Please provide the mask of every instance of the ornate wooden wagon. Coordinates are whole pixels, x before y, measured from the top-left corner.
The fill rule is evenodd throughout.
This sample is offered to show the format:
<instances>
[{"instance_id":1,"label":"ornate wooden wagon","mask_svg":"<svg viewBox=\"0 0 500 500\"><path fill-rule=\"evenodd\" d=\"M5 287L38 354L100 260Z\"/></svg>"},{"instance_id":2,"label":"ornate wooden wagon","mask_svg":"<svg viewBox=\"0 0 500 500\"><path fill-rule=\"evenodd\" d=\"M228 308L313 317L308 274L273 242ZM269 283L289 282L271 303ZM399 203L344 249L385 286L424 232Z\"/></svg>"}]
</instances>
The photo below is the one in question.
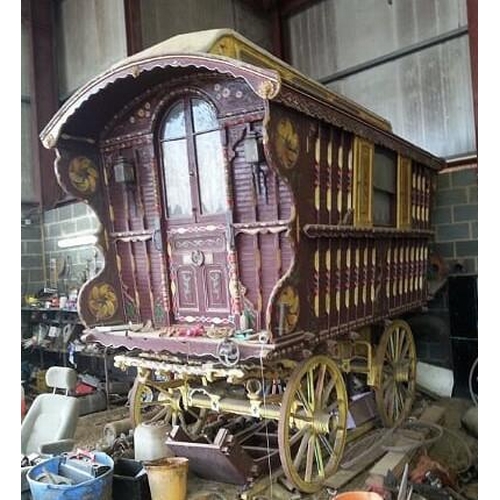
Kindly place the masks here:
<instances>
[{"instance_id":1,"label":"ornate wooden wagon","mask_svg":"<svg viewBox=\"0 0 500 500\"><path fill-rule=\"evenodd\" d=\"M106 264L101 272L81 288L78 310L90 340L109 346L130 348L130 354L114 358L120 367L138 367L130 409L135 424L153 417L181 424L189 433L200 429L208 412L243 415L277 422L280 461L288 478L302 491L316 491L339 464L345 443L349 397L344 379L349 372L363 378L374 389L381 418L386 425L396 424L408 415L414 397L416 361L414 340L409 325L398 317L425 304L428 245L431 235L429 217L434 176L442 161L395 135L387 121L309 79L231 30L215 30L178 36L121 61L83 86L69 99L40 134L45 147L57 149L55 168L60 184L69 193L91 205L102 225L97 240Z\"/></svg>"}]
</instances>

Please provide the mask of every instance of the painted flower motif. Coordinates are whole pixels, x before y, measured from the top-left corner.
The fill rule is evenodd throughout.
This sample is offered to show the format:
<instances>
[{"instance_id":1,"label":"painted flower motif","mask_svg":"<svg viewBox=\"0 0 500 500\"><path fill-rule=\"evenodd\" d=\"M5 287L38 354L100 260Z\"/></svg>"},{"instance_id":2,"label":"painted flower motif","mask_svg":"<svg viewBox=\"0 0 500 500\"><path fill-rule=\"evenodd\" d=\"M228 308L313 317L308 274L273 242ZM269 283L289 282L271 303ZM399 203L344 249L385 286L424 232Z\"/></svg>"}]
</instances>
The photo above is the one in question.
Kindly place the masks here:
<instances>
[{"instance_id":1,"label":"painted flower motif","mask_svg":"<svg viewBox=\"0 0 500 500\"><path fill-rule=\"evenodd\" d=\"M283 333L291 333L295 328L298 320L299 312L299 296L296 289L288 284L283 289L280 294L277 302L278 308L278 317L283 318ZM281 308L284 308L284 313L280 312Z\"/></svg>"},{"instance_id":2,"label":"painted flower motif","mask_svg":"<svg viewBox=\"0 0 500 500\"><path fill-rule=\"evenodd\" d=\"M71 160L69 167L69 178L73 186L80 192L86 194L91 194L95 192L97 184L98 172L96 167L92 160L84 156L78 156Z\"/></svg>"},{"instance_id":3,"label":"painted flower motif","mask_svg":"<svg viewBox=\"0 0 500 500\"><path fill-rule=\"evenodd\" d=\"M99 285L95 285L90 292L89 303L88 303L90 311L97 320L104 320L109 319L116 313L118 302L116 294L112 286L106 283Z\"/></svg>"},{"instance_id":4,"label":"painted flower motif","mask_svg":"<svg viewBox=\"0 0 500 500\"><path fill-rule=\"evenodd\" d=\"M277 156L281 163L285 168L290 169L294 167L298 159L299 153L299 137L292 123L289 119L282 119L278 124L277 129L276 148Z\"/></svg>"}]
</instances>

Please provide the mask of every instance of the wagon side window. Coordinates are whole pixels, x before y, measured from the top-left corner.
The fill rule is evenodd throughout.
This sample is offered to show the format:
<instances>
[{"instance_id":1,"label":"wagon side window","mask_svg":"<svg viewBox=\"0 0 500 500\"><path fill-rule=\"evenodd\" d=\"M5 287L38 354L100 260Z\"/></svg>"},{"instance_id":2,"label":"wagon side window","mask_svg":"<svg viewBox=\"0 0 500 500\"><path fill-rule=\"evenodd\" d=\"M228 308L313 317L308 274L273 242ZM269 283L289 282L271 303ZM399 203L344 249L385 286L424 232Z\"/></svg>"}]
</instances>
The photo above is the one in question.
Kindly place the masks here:
<instances>
[{"instance_id":1,"label":"wagon side window","mask_svg":"<svg viewBox=\"0 0 500 500\"><path fill-rule=\"evenodd\" d=\"M193 217L197 219L199 215L215 215L226 211L226 197L224 164L220 134L220 128L214 108L207 102L201 99L192 97L184 97L171 106L165 117L160 135L167 202L168 218L185 217Z\"/></svg>"},{"instance_id":2,"label":"wagon side window","mask_svg":"<svg viewBox=\"0 0 500 500\"><path fill-rule=\"evenodd\" d=\"M407 229L411 227L411 189L412 167L411 159L400 155L398 158L398 212L398 228Z\"/></svg>"},{"instance_id":3,"label":"wagon side window","mask_svg":"<svg viewBox=\"0 0 500 500\"><path fill-rule=\"evenodd\" d=\"M397 186L396 182L397 168L397 156L394 152L380 146L376 146L374 150L373 175L373 226L396 226L396 214Z\"/></svg>"}]
</instances>

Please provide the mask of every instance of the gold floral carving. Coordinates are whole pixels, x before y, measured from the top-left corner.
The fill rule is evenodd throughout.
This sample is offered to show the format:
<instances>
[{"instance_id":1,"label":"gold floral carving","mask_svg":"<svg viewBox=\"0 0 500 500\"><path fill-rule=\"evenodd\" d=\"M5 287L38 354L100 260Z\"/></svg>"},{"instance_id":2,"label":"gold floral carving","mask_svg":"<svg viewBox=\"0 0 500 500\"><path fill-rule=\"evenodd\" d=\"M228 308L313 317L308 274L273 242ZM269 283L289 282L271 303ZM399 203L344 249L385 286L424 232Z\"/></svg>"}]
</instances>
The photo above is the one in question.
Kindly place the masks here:
<instances>
[{"instance_id":1,"label":"gold floral carving","mask_svg":"<svg viewBox=\"0 0 500 500\"><path fill-rule=\"evenodd\" d=\"M118 304L117 296L114 289L111 285L105 283L103 284L93 286L90 293L88 305L91 313L97 320L103 320L110 319L116 312Z\"/></svg>"},{"instance_id":2,"label":"gold floral carving","mask_svg":"<svg viewBox=\"0 0 500 500\"><path fill-rule=\"evenodd\" d=\"M298 159L299 153L299 137L292 123L289 119L283 119L278 123L277 130L277 136L275 145L278 158L281 163L285 168L290 169L294 167Z\"/></svg>"},{"instance_id":3,"label":"gold floral carving","mask_svg":"<svg viewBox=\"0 0 500 500\"><path fill-rule=\"evenodd\" d=\"M85 156L79 156L72 159L69 165L69 178L75 189L84 194L88 195L94 193L97 187L98 171L93 161Z\"/></svg>"}]
</instances>

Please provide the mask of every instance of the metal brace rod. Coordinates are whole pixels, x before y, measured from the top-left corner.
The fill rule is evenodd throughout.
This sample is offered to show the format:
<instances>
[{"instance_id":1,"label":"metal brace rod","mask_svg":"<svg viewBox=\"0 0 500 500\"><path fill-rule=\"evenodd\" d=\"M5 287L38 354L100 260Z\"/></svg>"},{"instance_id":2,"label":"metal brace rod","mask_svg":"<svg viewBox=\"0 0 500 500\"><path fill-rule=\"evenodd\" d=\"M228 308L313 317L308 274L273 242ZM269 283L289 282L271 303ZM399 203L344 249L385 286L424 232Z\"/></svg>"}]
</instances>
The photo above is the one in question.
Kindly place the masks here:
<instances>
[{"instance_id":1,"label":"metal brace rod","mask_svg":"<svg viewBox=\"0 0 500 500\"><path fill-rule=\"evenodd\" d=\"M465 35L469 32L467 27L462 27L447 32L417 43L407 46L384 55L345 69L319 79L319 82L326 85L353 75L406 56Z\"/></svg>"}]
</instances>

